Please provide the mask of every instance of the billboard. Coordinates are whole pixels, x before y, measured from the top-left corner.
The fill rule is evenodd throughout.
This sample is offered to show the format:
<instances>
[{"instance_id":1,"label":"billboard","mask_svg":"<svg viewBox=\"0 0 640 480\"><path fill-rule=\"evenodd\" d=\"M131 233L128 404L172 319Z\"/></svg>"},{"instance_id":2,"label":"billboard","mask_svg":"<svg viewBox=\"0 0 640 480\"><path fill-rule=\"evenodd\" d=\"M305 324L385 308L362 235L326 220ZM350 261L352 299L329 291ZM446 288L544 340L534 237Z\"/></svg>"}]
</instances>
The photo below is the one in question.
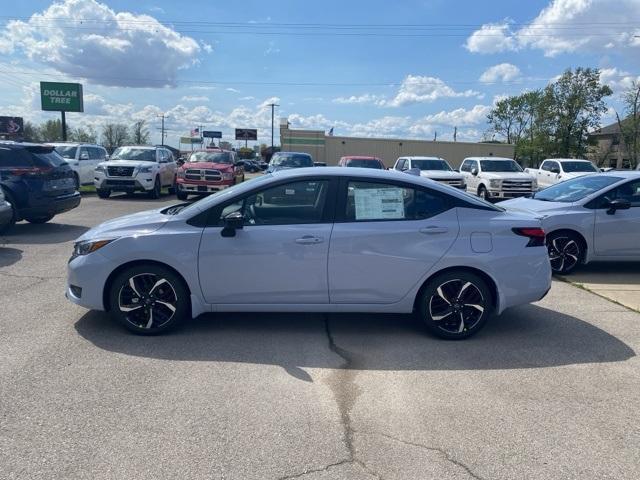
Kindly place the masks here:
<instances>
[{"instance_id":1,"label":"billboard","mask_svg":"<svg viewBox=\"0 0 640 480\"><path fill-rule=\"evenodd\" d=\"M83 112L83 90L81 84L73 83L47 82L40 82L41 102L41 107L43 111Z\"/></svg>"},{"instance_id":2,"label":"billboard","mask_svg":"<svg viewBox=\"0 0 640 480\"><path fill-rule=\"evenodd\" d=\"M222 138L222 132L220 131L203 131L201 135L205 138Z\"/></svg>"},{"instance_id":3,"label":"billboard","mask_svg":"<svg viewBox=\"0 0 640 480\"><path fill-rule=\"evenodd\" d=\"M184 137L180 137L180 143L183 144L199 144L203 143L203 142L202 138L198 137L186 137L182 136Z\"/></svg>"},{"instance_id":4,"label":"billboard","mask_svg":"<svg viewBox=\"0 0 640 480\"><path fill-rule=\"evenodd\" d=\"M23 135L23 117L14 117L0 116L0 135L6 135L17 136L19 137Z\"/></svg>"},{"instance_id":5,"label":"billboard","mask_svg":"<svg viewBox=\"0 0 640 480\"><path fill-rule=\"evenodd\" d=\"M236 128L235 131L235 139L238 140L257 140L257 129L240 129Z\"/></svg>"}]
</instances>

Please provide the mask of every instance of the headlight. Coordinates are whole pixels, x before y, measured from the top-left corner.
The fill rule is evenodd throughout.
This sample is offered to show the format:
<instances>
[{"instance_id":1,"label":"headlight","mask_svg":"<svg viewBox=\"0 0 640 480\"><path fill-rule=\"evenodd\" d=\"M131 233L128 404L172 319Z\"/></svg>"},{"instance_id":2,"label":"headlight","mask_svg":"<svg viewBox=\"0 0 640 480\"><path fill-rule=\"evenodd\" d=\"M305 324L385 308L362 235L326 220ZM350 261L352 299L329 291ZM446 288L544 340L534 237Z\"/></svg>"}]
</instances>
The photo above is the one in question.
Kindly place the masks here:
<instances>
[{"instance_id":1,"label":"headlight","mask_svg":"<svg viewBox=\"0 0 640 480\"><path fill-rule=\"evenodd\" d=\"M500 188L501 186L502 180L498 179L491 179L489 183L491 188Z\"/></svg>"},{"instance_id":2,"label":"headlight","mask_svg":"<svg viewBox=\"0 0 640 480\"><path fill-rule=\"evenodd\" d=\"M103 240L92 240L77 242L74 245L73 253L71 258L73 259L79 256L83 256L98 250L113 241L115 239L107 239Z\"/></svg>"},{"instance_id":3,"label":"headlight","mask_svg":"<svg viewBox=\"0 0 640 480\"><path fill-rule=\"evenodd\" d=\"M533 189L537 189L538 188L538 184L537 179L533 179L532 181L532 185Z\"/></svg>"},{"instance_id":4,"label":"headlight","mask_svg":"<svg viewBox=\"0 0 640 480\"><path fill-rule=\"evenodd\" d=\"M147 166L139 167L138 169L138 173L149 173L153 172L155 167L154 165L149 165L151 166Z\"/></svg>"},{"instance_id":5,"label":"headlight","mask_svg":"<svg viewBox=\"0 0 640 480\"><path fill-rule=\"evenodd\" d=\"M103 165L98 165L97 167L96 165L95 171L98 172L106 173L106 167Z\"/></svg>"},{"instance_id":6,"label":"headlight","mask_svg":"<svg viewBox=\"0 0 640 480\"><path fill-rule=\"evenodd\" d=\"M232 172L225 172L223 173L222 174L222 179L225 180L232 180L234 176Z\"/></svg>"}]
</instances>

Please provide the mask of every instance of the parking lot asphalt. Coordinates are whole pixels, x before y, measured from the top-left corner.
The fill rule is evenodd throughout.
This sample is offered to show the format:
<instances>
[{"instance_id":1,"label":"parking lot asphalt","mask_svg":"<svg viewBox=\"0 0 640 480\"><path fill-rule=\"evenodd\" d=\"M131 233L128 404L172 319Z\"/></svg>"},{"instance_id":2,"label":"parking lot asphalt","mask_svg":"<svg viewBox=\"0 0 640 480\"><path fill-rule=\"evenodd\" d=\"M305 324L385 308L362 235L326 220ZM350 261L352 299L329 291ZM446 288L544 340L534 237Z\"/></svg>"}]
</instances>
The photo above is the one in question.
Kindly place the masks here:
<instances>
[{"instance_id":1,"label":"parking lot asphalt","mask_svg":"<svg viewBox=\"0 0 640 480\"><path fill-rule=\"evenodd\" d=\"M541 302L507 311L476 336L465 341L447 342L428 336L414 317L401 315L221 314L201 316L170 336L136 337L111 322L105 313L85 311L64 299L65 271L73 240L92 226L108 218L176 202L175 197L152 201L140 197L103 200L87 195L80 207L44 225L18 224L11 233L0 238L0 468L1 478L84 479L289 479L535 479L640 479L640 388L640 362L635 353L640 347L640 314L563 282L555 282L549 295Z\"/></svg>"}]
</instances>

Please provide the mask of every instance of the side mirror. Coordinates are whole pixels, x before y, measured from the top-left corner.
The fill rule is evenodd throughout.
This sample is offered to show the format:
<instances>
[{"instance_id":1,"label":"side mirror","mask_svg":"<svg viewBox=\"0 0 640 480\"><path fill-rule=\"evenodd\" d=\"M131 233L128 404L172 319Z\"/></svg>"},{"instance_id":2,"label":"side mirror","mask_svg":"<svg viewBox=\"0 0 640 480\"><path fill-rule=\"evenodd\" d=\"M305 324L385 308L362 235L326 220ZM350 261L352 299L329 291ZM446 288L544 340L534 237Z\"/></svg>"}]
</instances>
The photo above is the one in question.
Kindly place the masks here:
<instances>
[{"instance_id":1,"label":"side mirror","mask_svg":"<svg viewBox=\"0 0 640 480\"><path fill-rule=\"evenodd\" d=\"M460 173L460 170L458 169L454 169L454 172Z\"/></svg>"},{"instance_id":2,"label":"side mirror","mask_svg":"<svg viewBox=\"0 0 640 480\"><path fill-rule=\"evenodd\" d=\"M609 202L607 206L608 206L607 214L614 215L617 210L627 210L631 208L631 202L626 199L616 199Z\"/></svg>"},{"instance_id":3,"label":"side mirror","mask_svg":"<svg viewBox=\"0 0 640 480\"><path fill-rule=\"evenodd\" d=\"M240 211L230 213L223 218L223 222L224 226L221 232L221 236L226 237L234 237L236 234L236 230L243 228L244 222L244 217Z\"/></svg>"},{"instance_id":4,"label":"side mirror","mask_svg":"<svg viewBox=\"0 0 640 480\"><path fill-rule=\"evenodd\" d=\"M560 173L560 169L558 167L554 167L550 169L551 173L558 174Z\"/></svg>"},{"instance_id":5,"label":"side mirror","mask_svg":"<svg viewBox=\"0 0 640 480\"><path fill-rule=\"evenodd\" d=\"M478 174L479 173L477 168L473 168L471 169L471 173L473 176L477 176Z\"/></svg>"}]
</instances>

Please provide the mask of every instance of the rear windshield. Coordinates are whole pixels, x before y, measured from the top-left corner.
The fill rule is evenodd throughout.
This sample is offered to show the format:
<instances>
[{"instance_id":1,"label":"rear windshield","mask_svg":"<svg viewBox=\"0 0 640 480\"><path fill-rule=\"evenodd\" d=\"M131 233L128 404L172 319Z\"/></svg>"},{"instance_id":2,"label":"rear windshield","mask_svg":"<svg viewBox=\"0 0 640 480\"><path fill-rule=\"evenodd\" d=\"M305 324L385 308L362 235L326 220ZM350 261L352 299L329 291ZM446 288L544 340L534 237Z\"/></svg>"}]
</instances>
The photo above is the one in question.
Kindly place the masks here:
<instances>
[{"instance_id":1,"label":"rear windshield","mask_svg":"<svg viewBox=\"0 0 640 480\"><path fill-rule=\"evenodd\" d=\"M66 164L66 162L56 151L53 147L45 146L29 146L24 149L31 153L36 160L34 163L42 165L49 166L57 167Z\"/></svg>"},{"instance_id":2,"label":"rear windshield","mask_svg":"<svg viewBox=\"0 0 640 480\"><path fill-rule=\"evenodd\" d=\"M523 172L522 168L514 161L502 160L480 160L482 171L487 172Z\"/></svg>"},{"instance_id":3,"label":"rear windshield","mask_svg":"<svg viewBox=\"0 0 640 480\"><path fill-rule=\"evenodd\" d=\"M591 162L586 162L570 161L566 161L561 163L564 171L568 173L581 172L596 172L598 171Z\"/></svg>"},{"instance_id":4,"label":"rear windshield","mask_svg":"<svg viewBox=\"0 0 640 480\"><path fill-rule=\"evenodd\" d=\"M411 164L413 168L417 168L421 170L432 170L453 171L449 165L446 161L442 160L430 159L423 159L421 160L412 160Z\"/></svg>"},{"instance_id":5,"label":"rear windshield","mask_svg":"<svg viewBox=\"0 0 640 480\"><path fill-rule=\"evenodd\" d=\"M272 157L271 164L274 166L291 167L295 168L306 167L313 167L313 161L310 155L292 154L277 154Z\"/></svg>"},{"instance_id":6,"label":"rear windshield","mask_svg":"<svg viewBox=\"0 0 640 480\"><path fill-rule=\"evenodd\" d=\"M76 146L58 146L54 148L63 158L68 159L74 159L76 158L77 148Z\"/></svg>"},{"instance_id":7,"label":"rear windshield","mask_svg":"<svg viewBox=\"0 0 640 480\"><path fill-rule=\"evenodd\" d=\"M147 149L131 147L120 147L115 150L113 154L110 158L112 160L126 160L143 161L156 162L156 153L155 149Z\"/></svg>"},{"instance_id":8,"label":"rear windshield","mask_svg":"<svg viewBox=\"0 0 640 480\"><path fill-rule=\"evenodd\" d=\"M379 169L383 169L382 165L378 160L374 159L352 159L347 161L346 165L349 167L357 167L364 168Z\"/></svg>"},{"instance_id":9,"label":"rear windshield","mask_svg":"<svg viewBox=\"0 0 640 480\"><path fill-rule=\"evenodd\" d=\"M189 158L188 162L205 162L212 163L233 164L233 160L229 152L194 152Z\"/></svg>"}]
</instances>

